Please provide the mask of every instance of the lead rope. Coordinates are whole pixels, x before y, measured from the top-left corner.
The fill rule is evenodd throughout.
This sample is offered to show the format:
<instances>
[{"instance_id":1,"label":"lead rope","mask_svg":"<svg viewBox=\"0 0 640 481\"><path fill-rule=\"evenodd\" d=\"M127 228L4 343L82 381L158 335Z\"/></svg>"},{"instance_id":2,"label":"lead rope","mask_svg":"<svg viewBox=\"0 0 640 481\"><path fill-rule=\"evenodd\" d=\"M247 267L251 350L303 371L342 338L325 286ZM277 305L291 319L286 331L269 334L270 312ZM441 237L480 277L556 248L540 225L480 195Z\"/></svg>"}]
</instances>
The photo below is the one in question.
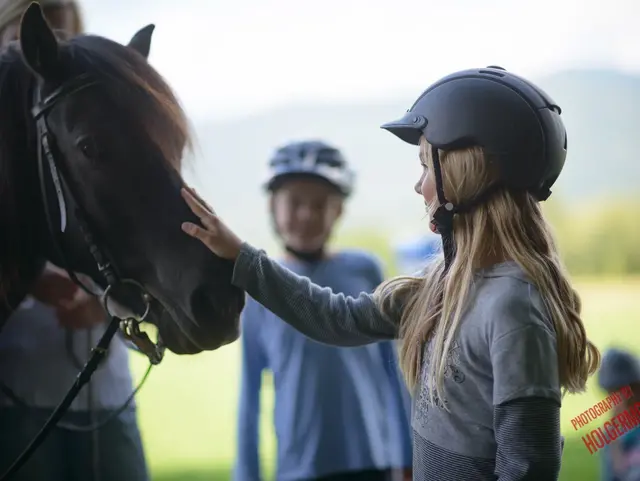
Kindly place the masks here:
<instances>
[{"instance_id":1,"label":"lead rope","mask_svg":"<svg viewBox=\"0 0 640 481\"><path fill-rule=\"evenodd\" d=\"M92 349L91 356L85 365L83 369L78 375L72 387L41 429L28 446L4 474L0 480L5 481L11 478L24 464L41 444L65 413L82 388L86 385L104 357L111 341L119 328L120 323L120 319L114 316L110 321L107 328L95 348Z\"/></svg>"},{"instance_id":2,"label":"lead rope","mask_svg":"<svg viewBox=\"0 0 640 481\"><path fill-rule=\"evenodd\" d=\"M92 467L93 481L100 481L100 449L99 440L100 434L98 429L91 430ZM96 408L94 394L94 383L89 382L87 388L87 402L89 414L89 427L97 423ZM93 329L89 328L87 331L87 345L89 356L91 351L91 347L94 343L93 336Z\"/></svg>"}]
</instances>

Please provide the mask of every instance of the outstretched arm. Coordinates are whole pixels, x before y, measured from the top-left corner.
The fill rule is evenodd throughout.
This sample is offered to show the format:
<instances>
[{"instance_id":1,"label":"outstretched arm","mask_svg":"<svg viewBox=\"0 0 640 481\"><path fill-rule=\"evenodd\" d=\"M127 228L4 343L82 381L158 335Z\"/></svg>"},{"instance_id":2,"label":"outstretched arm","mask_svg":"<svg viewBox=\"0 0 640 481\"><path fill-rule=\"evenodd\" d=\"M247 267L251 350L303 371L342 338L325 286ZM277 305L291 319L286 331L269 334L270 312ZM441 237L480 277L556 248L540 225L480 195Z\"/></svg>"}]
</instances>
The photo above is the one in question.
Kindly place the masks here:
<instances>
[{"instance_id":1,"label":"outstretched arm","mask_svg":"<svg viewBox=\"0 0 640 481\"><path fill-rule=\"evenodd\" d=\"M232 283L247 292L258 302L305 335L317 341L335 345L352 346L367 344L378 340L396 338L398 322L379 310L372 295L364 293L355 298L333 293L331 289L318 286L305 277L298 276L269 258L266 254L241 241L222 221L205 202L198 198L194 191L183 189L182 194L188 205L201 222L202 226L186 222L181 226L184 231L204 244L215 254L223 258L235 261Z\"/></svg>"},{"instance_id":2,"label":"outstretched arm","mask_svg":"<svg viewBox=\"0 0 640 481\"><path fill-rule=\"evenodd\" d=\"M312 339L329 344L344 346L357 346L385 339L395 338L397 334L397 324L378 309L372 295L363 292L357 298L333 293L330 288L323 288L311 282L308 278L295 274L268 257L265 252L255 249L244 242L236 259L232 283L247 292L257 301L293 327Z\"/></svg>"}]
</instances>

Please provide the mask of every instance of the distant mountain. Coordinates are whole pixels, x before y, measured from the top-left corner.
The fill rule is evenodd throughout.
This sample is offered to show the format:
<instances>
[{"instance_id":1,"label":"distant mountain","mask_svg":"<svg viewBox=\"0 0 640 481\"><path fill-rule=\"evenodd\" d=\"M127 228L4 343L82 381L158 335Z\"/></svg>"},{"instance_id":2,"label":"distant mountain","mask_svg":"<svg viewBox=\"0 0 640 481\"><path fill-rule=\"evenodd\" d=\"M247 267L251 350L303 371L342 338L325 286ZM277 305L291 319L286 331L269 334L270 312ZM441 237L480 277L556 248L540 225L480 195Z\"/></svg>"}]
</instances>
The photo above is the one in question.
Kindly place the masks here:
<instances>
[{"instance_id":1,"label":"distant mountain","mask_svg":"<svg viewBox=\"0 0 640 481\"><path fill-rule=\"evenodd\" d=\"M379 125L403 114L419 92L409 92L405 98L376 103L290 105L250 117L227 122L202 123L195 126L198 142L198 183L224 216L238 218L246 235L263 237L269 233L264 195L260 188L265 172L265 164L274 147L290 140L309 137L322 138L341 147L358 172L357 192L349 205L348 222L373 227L382 219L386 228L395 230L416 224L424 215L422 204L411 189L419 174L416 149L399 141L390 134L379 129ZM564 71L538 82L561 107L568 132L569 152L565 170L555 189L558 196L573 203L592 197L640 191L640 78L613 71L599 70Z\"/></svg>"},{"instance_id":2,"label":"distant mountain","mask_svg":"<svg viewBox=\"0 0 640 481\"><path fill-rule=\"evenodd\" d=\"M540 84L562 108L562 115L568 131L568 156L566 166L557 188L567 200L578 201L594 195L599 196L629 192L640 193L640 77L622 74L614 71L598 70L581 70L564 72L542 80Z\"/></svg>"}]
</instances>

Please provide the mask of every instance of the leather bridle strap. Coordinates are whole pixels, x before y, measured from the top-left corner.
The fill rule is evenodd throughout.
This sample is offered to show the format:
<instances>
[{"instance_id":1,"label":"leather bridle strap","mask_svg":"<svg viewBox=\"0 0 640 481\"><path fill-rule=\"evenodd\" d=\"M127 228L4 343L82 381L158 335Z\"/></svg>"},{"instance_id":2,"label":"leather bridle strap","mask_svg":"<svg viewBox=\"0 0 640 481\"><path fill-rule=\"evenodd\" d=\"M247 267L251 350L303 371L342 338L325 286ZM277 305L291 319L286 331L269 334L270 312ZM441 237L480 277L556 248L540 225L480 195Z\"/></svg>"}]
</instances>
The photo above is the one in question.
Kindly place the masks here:
<instances>
[{"instance_id":1,"label":"leather bridle strap","mask_svg":"<svg viewBox=\"0 0 640 481\"><path fill-rule=\"evenodd\" d=\"M84 367L78 375L74 384L35 437L2 477L0 481L6 481L16 474L42 443L66 412L82 388L87 384L107 353L110 342L118 331L121 321L126 323L133 319L122 319L110 313L108 305L109 297L117 286L132 285L139 289L146 306L145 313L133 322L140 322L149 313L150 303L143 288L134 281L120 278L108 258L95 242L87 223L85 214L73 193L70 185L66 184L67 192L74 200L77 208L76 219L83 234L99 270L107 282L107 288L102 295L104 307L111 317L107 327ZM58 254L65 264L65 268L73 280L90 294L94 294L83 285L72 270L58 241L57 231L54 229L47 195L44 168L46 160L53 181L60 211L60 233L64 233L66 226L66 206L63 188L64 178L61 176L55 161L53 136L49 133L46 121L46 115L60 99L95 84L89 76L82 75L62 85L41 101L40 85L34 87L34 104L32 114L37 126L38 156L38 169L45 213L52 241ZM156 353L155 361L150 357L153 363L161 362L163 350Z\"/></svg>"}]
</instances>

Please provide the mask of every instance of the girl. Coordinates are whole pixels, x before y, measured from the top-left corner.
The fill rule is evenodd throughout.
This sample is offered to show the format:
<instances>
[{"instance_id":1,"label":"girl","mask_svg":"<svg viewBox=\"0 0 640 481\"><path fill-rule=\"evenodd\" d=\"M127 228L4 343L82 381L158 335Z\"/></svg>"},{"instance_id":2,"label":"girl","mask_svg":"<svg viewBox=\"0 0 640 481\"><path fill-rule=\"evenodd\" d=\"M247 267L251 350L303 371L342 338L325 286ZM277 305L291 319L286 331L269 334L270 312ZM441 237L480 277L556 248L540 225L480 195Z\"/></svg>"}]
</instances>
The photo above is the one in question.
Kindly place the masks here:
<instances>
[{"instance_id":1,"label":"girl","mask_svg":"<svg viewBox=\"0 0 640 481\"><path fill-rule=\"evenodd\" d=\"M566 154L566 135L558 106L535 85L496 66L453 73L428 88L402 119L382 126L404 141L418 146L422 175L414 188L423 198L432 219L430 228L442 236L444 256L432 262L420 277L398 277L380 285L373 295L345 296L320 287L276 264L266 254L241 241L194 193L184 189L184 197L203 225L184 223L183 231L203 242L217 255L235 260L233 282L281 318L311 338L334 345L357 346L384 339L401 339L400 364L413 394L413 479L440 481L524 480L547 481L558 479L562 446L559 424L561 392L583 392L588 376L596 371L600 353L587 339L580 315L580 299L569 282L538 202L546 199L562 169Z\"/></svg>"},{"instance_id":2,"label":"girl","mask_svg":"<svg viewBox=\"0 0 640 481\"><path fill-rule=\"evenodd\" d=\"M411 468L411 432L409 424L408 394L397 368L397 357L393 341L382 342L347 350L317 343L296 331L249 297L242 315L242 375L238 422L238 450L234 479L240 481L261 479L258 450L259 406L262 372L268 369L273 373L275 394L274 422L277 441L277 480L316 481L398 481L401 468ZM288 144L276 150L270 162L270 175L266 185L273 227L286 253L281 263L291 270L337 292L356 294L364 290L370 292L384 280L378 260L363 251L329 252L328 242L353 188L354 175L339 150L322 141L302 141Z\"/></svg>"}]
</instances>

